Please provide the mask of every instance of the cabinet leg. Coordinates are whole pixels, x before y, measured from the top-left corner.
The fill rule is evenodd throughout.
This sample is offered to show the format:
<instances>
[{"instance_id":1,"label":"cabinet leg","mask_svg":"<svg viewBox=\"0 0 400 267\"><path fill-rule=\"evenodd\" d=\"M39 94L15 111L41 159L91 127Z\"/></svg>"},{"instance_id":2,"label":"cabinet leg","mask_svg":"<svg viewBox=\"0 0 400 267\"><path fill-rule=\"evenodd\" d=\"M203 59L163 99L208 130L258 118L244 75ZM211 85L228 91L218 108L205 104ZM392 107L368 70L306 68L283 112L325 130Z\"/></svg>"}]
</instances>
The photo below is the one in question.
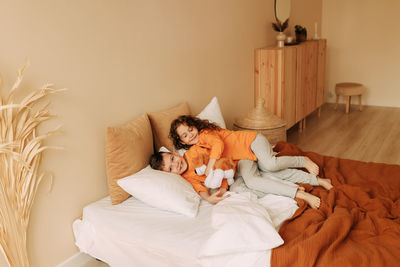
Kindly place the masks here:
<instances>
[{"instance_id":1,"label":"cabinet leg","mask_svg":"<svg viewBox=\"0 0 400 267\"><path fill-rule=\"evenodd\" d=\"M299 131L300 133L305 129L306 125L306 119L305 118L299 121Z\"/></svg>"},{"instance_id":2,"label":"cabinet leg","mask_svg":"<svg viewBox=\"0 0 400 267\"><path fill-rule=\"evenodd\" d=\"M362 110L362 95L359 95L359 106L361 112Z\"/></svg>"}]
</instances>

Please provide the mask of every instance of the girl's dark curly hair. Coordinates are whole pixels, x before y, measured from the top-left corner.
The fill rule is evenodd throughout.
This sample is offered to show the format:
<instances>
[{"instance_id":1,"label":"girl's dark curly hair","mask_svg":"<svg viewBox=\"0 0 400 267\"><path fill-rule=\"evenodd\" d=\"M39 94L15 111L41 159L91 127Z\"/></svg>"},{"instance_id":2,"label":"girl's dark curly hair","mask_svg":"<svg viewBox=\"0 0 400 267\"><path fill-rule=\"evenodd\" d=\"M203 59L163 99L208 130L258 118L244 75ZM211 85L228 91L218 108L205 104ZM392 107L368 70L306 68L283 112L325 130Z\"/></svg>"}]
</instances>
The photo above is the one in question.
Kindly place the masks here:
<instances>
[{"instance_id":1,"label":"girl's dark curly hair","mask_svg":"<svg viewBox=\"0 0 400 267\"><path fill-rule=\"evenodd\" d=\"M199 132L205 129L213 129L217 130L221 129L219 126L214 123L212 123L207 120L203 120L193 116L187 115L182 115L173 121L170 128L169 137L173 142L174 145L176 149L188 149L192 146L182 143L178 134L176 130L180 125L184 124L188 126L189 127L195 127Z\"/></svg>"}]
</instances>

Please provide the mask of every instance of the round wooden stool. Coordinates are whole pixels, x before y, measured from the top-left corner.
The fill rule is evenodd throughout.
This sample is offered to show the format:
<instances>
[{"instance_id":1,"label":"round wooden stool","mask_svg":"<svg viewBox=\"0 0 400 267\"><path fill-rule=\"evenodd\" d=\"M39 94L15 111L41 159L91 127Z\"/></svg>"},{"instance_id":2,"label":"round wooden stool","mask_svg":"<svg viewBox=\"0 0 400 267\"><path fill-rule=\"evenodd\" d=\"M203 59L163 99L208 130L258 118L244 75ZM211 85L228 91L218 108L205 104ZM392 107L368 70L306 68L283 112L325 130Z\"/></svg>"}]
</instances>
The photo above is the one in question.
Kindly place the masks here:
<instances>
[{"instance_id":1,"label":"round wooden stool","mask_svg":"<svg viewBox=\"0 0 400 267\"><path fill-rule=\"evenodd\" d=\"M335 87L336 99L335 109L336 109L338 105L339 95L346 96L346 113L349 113L350 110L351 96L359 96L359 107L361 112L362 110L362 103L361 98L363 93L365 89L363 85L359 83L354 83L348 82L344 83L337 83Z\"/></svg>"}]
</instances>

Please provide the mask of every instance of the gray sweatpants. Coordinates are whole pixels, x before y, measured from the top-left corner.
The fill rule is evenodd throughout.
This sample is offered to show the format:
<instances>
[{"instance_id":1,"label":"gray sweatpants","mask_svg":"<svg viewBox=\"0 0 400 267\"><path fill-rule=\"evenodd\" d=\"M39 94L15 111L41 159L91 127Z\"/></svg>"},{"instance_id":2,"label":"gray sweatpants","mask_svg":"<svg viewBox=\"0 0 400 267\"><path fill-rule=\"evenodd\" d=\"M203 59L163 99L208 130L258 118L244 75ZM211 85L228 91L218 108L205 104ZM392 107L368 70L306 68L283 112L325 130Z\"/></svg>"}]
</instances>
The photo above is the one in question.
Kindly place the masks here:
<instances>
[{"instance_id":1,"label":"gray sweatpants","mask_svg":"<svg viewBox=\"0 0 400 267\"><path fill-rule=\"evenodd\" d=\"M252 152L256 155L258 161L258 165L259 169L265 172L274 172L285 169L290 168L301 168L305 166L305 158L301 156L287 156L275 157L273 152L272 147L269 142L265 136L261 134L257 134L256 139L252 142L251 147Z\"/></svg>"},{"instance_id":2,"label":"gray sweatpants","mask_svg":"<svg viewBox=\"0 0 400 267\"><path fill-rule=\"evenodd\" d=\"M237 175L243 178L245 184L249 189L257 191L257 192L274 194L294 198L296 194L298 187L295 183L301 183L310 184L314 186L318 185L317 177L316 176L297 169L286 169L274 172L266 171L260 171L257 162L244 159L239 161L237 168ZM235 191L235 183L239 181L236 179L234 184L231 186L231 190ZM261 194L254 192L259 196Z\"/></svg>"}]
</instances>

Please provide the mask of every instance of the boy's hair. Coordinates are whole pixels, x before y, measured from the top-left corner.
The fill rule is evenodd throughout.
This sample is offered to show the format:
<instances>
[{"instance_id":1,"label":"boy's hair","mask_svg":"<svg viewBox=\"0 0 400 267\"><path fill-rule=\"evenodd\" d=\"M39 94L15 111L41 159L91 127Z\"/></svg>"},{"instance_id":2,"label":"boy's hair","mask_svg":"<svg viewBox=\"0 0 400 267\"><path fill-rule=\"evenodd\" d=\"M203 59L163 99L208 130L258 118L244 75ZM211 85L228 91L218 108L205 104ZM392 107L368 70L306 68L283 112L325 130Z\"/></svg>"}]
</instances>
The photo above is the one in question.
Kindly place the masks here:
<instances>
[{"instance_id":1,"label":"boy's hair","mask_svg":"<svg viewBox=\"0 0 400 267\"><path fill-rule=\"evenodd\" d=\"M213 129L217 130L222 129L217 125L207 120L203 120L193 116L187 115L182 115L173 121L170 128L169 137L173 142L175 148L180 149L188 149L192 146L182 143L178 134L176 130L180 125L184 124L188 126L189 127L195 127L199 132L204 129Z\"/></svg>"},{"instance_id":2,"label":"boy's hair","mask_svg":"<svg viewBox=\"0 0 400 267\"><path fill-rule=\"evenodd\" d=\"M152 168L156 170L162 170L163 162L163 154L168 152L157 152L152 155L151 155L150 159L150 163L149 163L151 167Z\"/></svg>"}]
</instances>

